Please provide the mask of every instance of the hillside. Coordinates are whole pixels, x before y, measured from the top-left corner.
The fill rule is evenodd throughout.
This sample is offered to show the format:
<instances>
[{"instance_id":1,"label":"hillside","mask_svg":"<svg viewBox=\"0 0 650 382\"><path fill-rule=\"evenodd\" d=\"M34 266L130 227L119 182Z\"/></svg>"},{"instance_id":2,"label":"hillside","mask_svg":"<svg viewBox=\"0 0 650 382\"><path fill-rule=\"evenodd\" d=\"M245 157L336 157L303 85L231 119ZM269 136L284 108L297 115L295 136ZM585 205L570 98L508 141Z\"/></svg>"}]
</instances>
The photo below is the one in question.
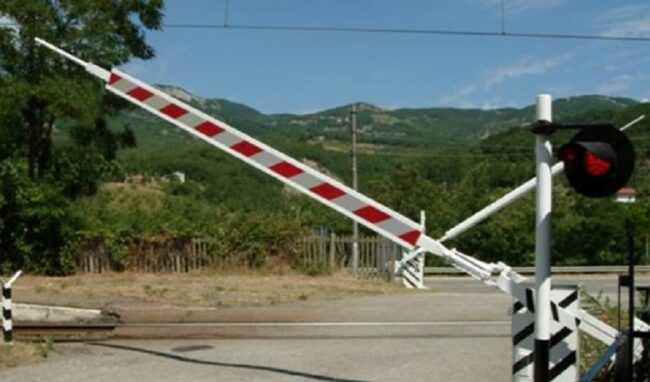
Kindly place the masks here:
<instances>
[{"instance_id":1,"label":"hillside","mask_svg":"<svg viewBox=\"0 0 650 382\"><path fill-rule=\"evenodd\" d=\"M518 109L508 108L490 110L446 108L404 108L391 110L364 103L358 103L359 142L377 145L413 149L436 150L469 145L475 145L485 138L510 128L529 125L534 114L534 105ZM266 141L282 141L307 142L313 144L324 143L327 148L337 149L337 142L349 143L349 112L352 105L346 105L307 115L281 114L267 115L247 106L222 99L208 99L195 96L181 88L167 85L158 85L161 89L224 121L253 136ZM146 146L191 145L194 139L176 129L161 126L156 118L137 109L117 117L116 124L127 124L134 129L142 148ZM631 99L589 95L555 100L554 105L554 115L557 120L592 112L617 111L639 103Z\"/></svg>"},{"instance_id":2,"label":"hillside","mask_svg":"<svg viewBox=\"0 0 650 382\"><path fill-rule=\"evenodd\" d=\"M519 109L507 108L493 110L438 108L389 110L365 103L358 103L359 157L360 186L362 190L386 174L390 174L400 165L413 165L428 169L431 161L454 164L448 169L441 166L425 171L428 177L443 182L460 178L462 159L500 155L511 134L502 135L512 128L522 133L515 134L517 151L506 159L520 161L522 153L532 152L526 143L530 133L520 128L528 125L534 115L534 105ZM182 170L191 179L207 186L204 196L214 202L226 201L240 209L251 210L266 206L270 202L278 206L283 205L282 190L277 182L268 181L264 175L218 150L212 148L194 137L146 112L133 108L111 119L109 124L116 129L127 126L135 132L138 147L119 151L118 159L125 173L143 172L159 176ZM166 91L180 99L293 156L349 182L351 177L349 155L350 146L349 119L350 104L308 115L279 114L267 115L247 106L222 99L206 99L195 96L181 88L159 85ZM582 96L554 101L554 112L558 119L577 118L586 113L604 120L632 105L643 105L633 100L598 96ZM525 171L521 177L529 176Z\"/></svg>"}]
</instances>

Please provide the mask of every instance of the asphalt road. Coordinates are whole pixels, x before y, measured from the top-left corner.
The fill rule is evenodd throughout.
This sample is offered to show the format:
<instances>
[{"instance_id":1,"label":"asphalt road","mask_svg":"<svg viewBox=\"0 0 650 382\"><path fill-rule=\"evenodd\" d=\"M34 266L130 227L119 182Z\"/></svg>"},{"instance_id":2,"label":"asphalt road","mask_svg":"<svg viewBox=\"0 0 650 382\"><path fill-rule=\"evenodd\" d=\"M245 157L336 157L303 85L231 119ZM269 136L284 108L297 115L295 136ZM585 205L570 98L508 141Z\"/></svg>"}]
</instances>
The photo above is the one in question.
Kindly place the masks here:
<instances>
[{"instance_id":1,"label":"asphalt road","mask_svg":"<svg viewBox=\"0 0 650 382\"><path fill-rule=\"evenodd\" d=\"M329 301L311 301L261 308L226 309L209 313L213 319L197 325L187 324L182 327L161 325L157 328L133 327L127 330L154 330L160 333L187 330L185 339L121 340L84 344L57 344L55 352L43 363L0 372L0 379L4 382L81 380L98 382L187 381L470 381L478 380L493 381L511 380L511 343L508 310L513 301L496 289L485 286L469 278L449 278L428 278L425 283L432 288L427 292L398 295L347 298ZM588 292L595 294L601 289L607 295L616 293L616 277L580 277Z\"/></svg>"},{"instance_id":2,"label":"asphalt road","mask_svg":"<svg viewBox=\"0 0 650 382\"><path fill-rule=\"evenodd\" d=\"M509 361L508 338L462 338L427 338L391 339L377 338L351 339L301 339L279 340L257 339L162 341L112 342L95 345L66 345L65 356L57 356L42 364L10 370L0 374L2 382L49 381L53 382L82 381L111 382L146 381L377 381L508 381ZM478 353L479 348L483 356L466 359L469 354Z\"/></svg>"}]
</instances>

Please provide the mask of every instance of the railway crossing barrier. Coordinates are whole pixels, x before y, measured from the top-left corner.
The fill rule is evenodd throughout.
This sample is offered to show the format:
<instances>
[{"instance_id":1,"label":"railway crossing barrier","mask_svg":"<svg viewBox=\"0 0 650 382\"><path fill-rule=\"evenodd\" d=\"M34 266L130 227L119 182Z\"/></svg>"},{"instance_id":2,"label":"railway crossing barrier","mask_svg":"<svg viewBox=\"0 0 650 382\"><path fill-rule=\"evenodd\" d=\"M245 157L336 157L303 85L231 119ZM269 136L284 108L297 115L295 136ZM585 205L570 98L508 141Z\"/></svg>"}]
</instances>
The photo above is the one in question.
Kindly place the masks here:
<instances>
[{"instance_id":1,"label":"railway crossing barrier","mask_svg":"<svg viewBox=\"0 0 650 382\"><path fill-rule=\"evenodd\" d=\"M532 311L535 306L533 291L524 285L528 280L503 263L487 263L441 244L445 240L454 236L448 232L440 241L428 236L422 229L422 225L375 201L332 178L313 169L301 162L245 134L231 126L115 68L107 70L77 57L37 37L36 42L84 68L88 73L104 81L108 91L178 127L192 135L242 161L323 204L405 248L410 253L402 260L409 261L418 256L430 253L437 256L483 283L497 288L513 297ZM550 304L541 308L551 311L553 321L565 327L575 326L609 346L614 343L619 334L617 330L580 309L574 311L562 306L562 298L552 295ZM536 182L527 183L490 206L490 211L482 210L474 221L461 223L464 230L531 190ZM636 326L642 331L649 331L650 327L639 319ZM636 347L635 356L640 357L642 348ZM562 171L559 164L557 169L553 168L552 175Z\"/></svg>"},{"instance_id":2,"label":"railway crossing barrier","mask_svg":"<svg viewBox=\"0 0 650 382\"><path fill-rule=\"evenodd\" d=\"M23 272L19 270L7 281L2 283L2 323L3 339L5 343L10 344L13 342L13 331L12 308L12 285L16 280Z\"/></svg>"}]
</instances>

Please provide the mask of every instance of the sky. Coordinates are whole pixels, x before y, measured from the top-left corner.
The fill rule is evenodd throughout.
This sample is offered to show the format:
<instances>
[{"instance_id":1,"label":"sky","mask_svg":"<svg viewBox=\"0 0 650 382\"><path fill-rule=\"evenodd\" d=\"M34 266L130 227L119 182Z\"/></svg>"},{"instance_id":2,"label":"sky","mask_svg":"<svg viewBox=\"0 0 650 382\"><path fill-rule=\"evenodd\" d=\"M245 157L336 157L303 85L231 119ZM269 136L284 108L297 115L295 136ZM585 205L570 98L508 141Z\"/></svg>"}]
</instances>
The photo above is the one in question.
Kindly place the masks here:
<instances>
[{"instance_id":1,"label":"sky","mask_svg":"<svg viewBox=\"0 0 650 382\"><path fill-rule=\"evenodd\" d=\"M156 58L146 61L134 60L120 69L148 82L179 86L198 96L209 98L223 98L248 105L266 113L288 113L305 114L356 102L366 102L388 108L448 107L475 108L520 107L534 103L536 94L547 93L557 98L589 94L628 97L643 101L650 99L650 41L644 42L394 33L374 33L206 28L186 27L190 25L246 25L435 30L551 34L574 34L600 36L650 37L650 2L617 0L503 0L503 19L501 0L165 0L165 25L161 31L147 31L147 39L156 51Z\"/></svg>"}]
</instances>

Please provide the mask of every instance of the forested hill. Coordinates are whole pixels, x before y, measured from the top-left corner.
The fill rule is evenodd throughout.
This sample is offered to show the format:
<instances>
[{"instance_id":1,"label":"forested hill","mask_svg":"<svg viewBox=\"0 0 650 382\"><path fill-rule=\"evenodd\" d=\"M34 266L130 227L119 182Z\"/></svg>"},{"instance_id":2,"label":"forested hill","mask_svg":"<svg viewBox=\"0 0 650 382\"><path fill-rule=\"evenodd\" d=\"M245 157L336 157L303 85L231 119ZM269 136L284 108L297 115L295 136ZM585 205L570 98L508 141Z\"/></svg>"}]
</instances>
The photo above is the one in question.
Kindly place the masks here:
<instances>
[{"instance_id":1,"label":"forested hill","mask_svg":"<svg viewBox=\"0 0 650 382\"><path fill-rule=\"evenodd\" d=\"M462 163L501 154L492 152L513 139L517 151L512 159L516 161L528 134L522 127L530 125L535 114L534 104L521 109L507 108L492 110L441 108L387 110L366 103L358 103L358 112L360 184L362 190L378 179L393 173L399 164L421 168L434 180L442 182L456 182L464 177ZM118 157L124 171L131 174L142 172L152 176L162 176L175 171L184 171L189 179L210 186L205 190L213 201L222 201L236 209L268 208L268 200L281 199L278 185L253 170L177 128L140 109L131 108L112 118L108 123L118 130L125 125L134 131L138 147L121 150ZM350 140L349 105L306 115L281 114L267 115L247 106L222 99L206 99L193 95L180 87L157 85L168 93L297 158L315 164L348 183L351 177L349 160ZM557 119L583 118L587 115L602 115L605 120L612 115L634 107L638 102L630 99L595 96L580 96L554 101L554 113ZM439 164L449 161L455 166L440 165L432 167L429 163L435 160ZM529 174L518 172L512 175L512 182ZM259 198L261 189L265 190L265 198ZM508 131L522 131L513 135ZM532 145L524 151L532 152Z\"/></svg>"},{"instance_id":2,"label":"forested hill","mask_svg":"<svg viewBox=\"0 0 650 382\"><path fill-rule=\"evenodd\" d=\"M520 127L529 124L534 114L534 105L521 108L504 108L491 110L448 108L403 108L391 110L366 103L358 103L358 125L360 129L359 141L369 143L394 146L441 148L450 140L461 143L474 144L489 136L513 127ZM157 85L162 89L204 111L256 137L291 137L303 142L314 141L349 141L349 116L351 105L346 105L306 115L283 114L266 115L248 106L222 99L208 99L195 96L181 88L167 85ZM614 111L621 110L639 102L625 98L615 98L593 95L559 99L554 102L554 115L557 120L590 112L609 110ZM138 110L137 114L145 113Z\"/></svg>"}]
</instances>

